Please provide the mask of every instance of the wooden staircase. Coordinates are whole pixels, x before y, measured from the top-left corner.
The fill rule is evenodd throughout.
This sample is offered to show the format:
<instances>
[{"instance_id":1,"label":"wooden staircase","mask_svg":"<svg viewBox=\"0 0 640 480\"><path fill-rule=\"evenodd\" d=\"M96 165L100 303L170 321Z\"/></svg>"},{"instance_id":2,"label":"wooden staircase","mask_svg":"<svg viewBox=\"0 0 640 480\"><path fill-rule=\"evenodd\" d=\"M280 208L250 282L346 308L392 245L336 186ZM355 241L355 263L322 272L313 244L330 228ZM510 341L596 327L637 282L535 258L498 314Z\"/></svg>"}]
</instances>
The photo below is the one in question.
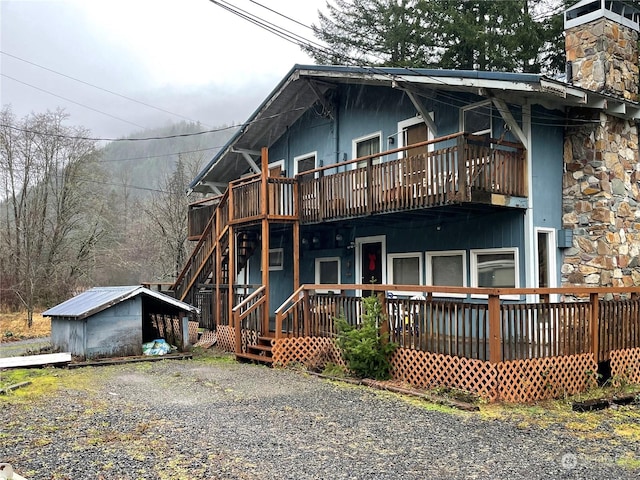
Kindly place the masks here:
<instances>
[{"instance_id":1,"label":"wooden staircase","mask_svg":"<svg viewBox=\"0 0 640 480\"><path fill-rule=\"evenodd\" d=\"M247 345L248 352L236 353L236 358L241 361L244 361L263 364L273 365L272 346L271 342L274 337L266 336L259 336L257 339L258 344L252 345Z\"/></svg>"}]
</instances>

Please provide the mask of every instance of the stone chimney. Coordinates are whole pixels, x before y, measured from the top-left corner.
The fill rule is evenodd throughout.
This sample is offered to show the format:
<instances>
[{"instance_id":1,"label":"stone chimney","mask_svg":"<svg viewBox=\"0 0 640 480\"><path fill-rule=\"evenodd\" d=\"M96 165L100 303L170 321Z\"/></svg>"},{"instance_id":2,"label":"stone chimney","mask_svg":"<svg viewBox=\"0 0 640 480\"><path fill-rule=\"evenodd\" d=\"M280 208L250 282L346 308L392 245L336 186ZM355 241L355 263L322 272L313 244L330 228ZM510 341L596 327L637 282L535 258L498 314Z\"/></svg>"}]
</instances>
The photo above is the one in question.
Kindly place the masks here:
<instances>
[{"instance_id":1,"label":"stone chimney","mask_svg":"<svg viewBox=\"0 0 640 480\"><path fill-rule=\"evenodd\" d=\"M562 226L573 233L573 245L563 250L563 261L561 269L563 285L572 284L619 287L640 285L640 166L638 150L638 128L634 119L624 115L615 116L595 106L576 109L567 116L577 121L565 128ZM566 49L568 65L567 81L573 85L605 95L633 102L638 101L638 39L640 12L622 1L610 0L584 0L565 11Z\"/></svg>"},{"instance_id":2,"label":"stone chimney","mask_svg":"<svg viewBox=\"0 0 640 480\"><path fill-rule=\"evenodd\" d=\"M582 0L565 12L565 39L566 59L568 63L568 83L600 93L615 95L631 101L638 101L638 37L640 13L638 9L620 0Z\"/></svg>"}]
</instances>

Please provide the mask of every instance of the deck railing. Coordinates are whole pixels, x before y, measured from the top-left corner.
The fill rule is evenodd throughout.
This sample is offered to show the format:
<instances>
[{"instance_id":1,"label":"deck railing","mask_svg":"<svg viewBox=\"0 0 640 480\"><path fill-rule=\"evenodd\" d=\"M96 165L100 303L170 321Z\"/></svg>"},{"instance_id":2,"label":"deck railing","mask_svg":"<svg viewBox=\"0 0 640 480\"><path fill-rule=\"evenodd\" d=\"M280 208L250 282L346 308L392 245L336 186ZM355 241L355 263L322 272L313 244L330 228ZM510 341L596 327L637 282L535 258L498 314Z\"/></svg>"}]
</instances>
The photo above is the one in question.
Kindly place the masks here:
<instances>
[{"instance_id":1,"label":"deck railing","mask_svg":"<svg viewBox=\"0 0 640 480\"><path fill-rule=\"evenodd\" d=\"M635 295L640 292L640 288L599 288L573 287L549 289L503 289L376 285L308 285L300 288L276 313L276 336L313 336L332 337L337 335L335 319L341 313L352 326L359 324L362 313L361 299L357 292L373 290L381 297L386 318L382 328L388 331L390 340L402 347L431 352L495 362L509 360L592 353L597 361L607 361L611 350L640 347L640 301ZM514 294L522 297L542 295L539 302L521 302L500 298L507 295L510 299ZM613 293L634 296L626 300L605 300L598 297ZM435 297L434 294L468 294L469 298L451 300ZM318 295L313 292L318 288L341 291L334 295ZM548 295L560 295L564 297L562 302L546 302ZM394 291L413 292L413 296L397 296ZM575 298L583 300L568 301Z\"/></svg>"},{"instance_id":2,"label":"deck railing","mask_svg":"<svg viewBox=\"0 0 640 480\"><path fill-rule=\"evenodd\" d=\"M218 197L221 225L255 221L266 212L271 219L287 221L299 219L303 223L317 223L325 220L354 217L372 214L424 208L468 201L487 201L486 193L523 197L527 195L525 180L526 166L523 147L517 144L475 136L460 132L416 144L325 166L299 174L294 178L268 177L266 183L267 193L263 196L261 174L255 174L229 183L231 194L227 199ZM195 203L190 206L189 221L189 238L197 239L211 213L213 202ZM425 153L407 155L408 150L415 151L421 148ZM399 154L404 156L398 159L389 159ZM224 202L231 198L231 208ZM267 203L266 211L262 205L263 201ZM475 194L484 193L484 197Z\"/></svg>"},{"instance_id":3,"label":"deck railing","mask_svg":"<svg viewBox=\"0 0 640 480\"><path fill-rule=\"evenodd\" d=\"M473 201L475 192L526 197L524 150L520 145L458 133L418 144L426 148L443 146L421 154L380 162L381 158L405 149L398 149L325 166L299 174L299 210L302 223L314 223L335 218L346 218L371 214L431 207L453 203Z\"/></svg>"}]
</instances>

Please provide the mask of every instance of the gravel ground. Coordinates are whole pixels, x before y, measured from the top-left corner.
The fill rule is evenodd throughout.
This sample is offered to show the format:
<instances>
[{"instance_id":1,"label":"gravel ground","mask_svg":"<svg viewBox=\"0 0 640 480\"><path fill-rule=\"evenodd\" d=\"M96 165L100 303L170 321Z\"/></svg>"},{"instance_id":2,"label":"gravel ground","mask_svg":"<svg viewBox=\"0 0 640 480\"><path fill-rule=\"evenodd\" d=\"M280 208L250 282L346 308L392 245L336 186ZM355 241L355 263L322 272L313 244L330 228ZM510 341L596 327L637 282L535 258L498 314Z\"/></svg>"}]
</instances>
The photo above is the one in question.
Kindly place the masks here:
<instances>
[{"instance_id":1,"label":"gravel ground","mask_svg":"<svg viewBox=\"0 0 640 480\"><path fill-rule=\"evenodd\" d=\"M639 435L615 437L605 422L589 432L552 422L544 426L477 413L450 411L376 390L323 380L292 371L231 362L198 359L76 369L58 373L62 387L53 395L42 396L35 401L0 398L0 461L10 462L16 471L30 480L51 479L427 479L638 479L640 461L622 467L619 462L631 453L640 456Z\"/></svg>"}]
</instances>

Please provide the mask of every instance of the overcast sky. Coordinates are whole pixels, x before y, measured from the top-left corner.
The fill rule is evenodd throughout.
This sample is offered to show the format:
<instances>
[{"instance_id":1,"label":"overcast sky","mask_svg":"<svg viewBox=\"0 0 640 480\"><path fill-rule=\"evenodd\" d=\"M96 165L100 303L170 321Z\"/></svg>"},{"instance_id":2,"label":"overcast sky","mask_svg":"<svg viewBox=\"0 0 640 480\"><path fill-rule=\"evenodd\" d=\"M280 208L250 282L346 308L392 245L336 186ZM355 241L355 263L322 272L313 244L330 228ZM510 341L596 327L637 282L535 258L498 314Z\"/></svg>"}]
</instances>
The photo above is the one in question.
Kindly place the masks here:
<instances>
[{"instance_id":1,"label":"overcast sky","mask_svg":"<svg viewBox=\"0 0 640 480\"><path fill-rule=\"evenodd\" d=\"M297 46L240 18L208 0L0 0L0 100L3 105L10 104L17 117L62 107L71 115L69 123L89 128L96 137L107 138L116 137L186 118L199 121L208 126L243 122L295 63L314 63ZM309 39L314 40L311 30L262 8L260 4L308 26L317 22L317 11L325 5L324 0L229 0L227 2ZM103 91L108 90L178 115L172 115Z\"/></svg>"}]
</instances>

